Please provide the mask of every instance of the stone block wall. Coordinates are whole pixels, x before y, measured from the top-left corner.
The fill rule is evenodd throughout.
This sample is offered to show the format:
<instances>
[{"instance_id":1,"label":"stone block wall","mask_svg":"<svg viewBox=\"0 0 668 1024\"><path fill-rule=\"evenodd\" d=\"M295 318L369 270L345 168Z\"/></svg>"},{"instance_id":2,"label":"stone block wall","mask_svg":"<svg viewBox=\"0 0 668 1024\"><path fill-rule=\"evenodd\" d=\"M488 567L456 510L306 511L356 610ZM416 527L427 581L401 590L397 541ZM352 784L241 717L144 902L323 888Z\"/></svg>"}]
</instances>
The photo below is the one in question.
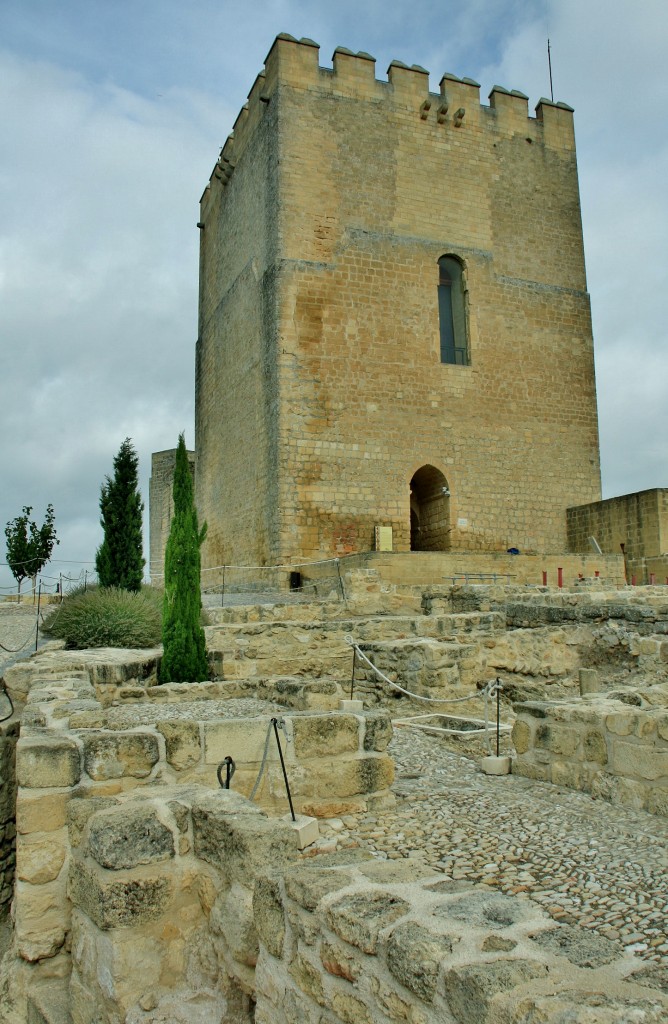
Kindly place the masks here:
<instances>
[{"instance_id":1,"label":"stone block wall","mask_svg":"<svg viewBox=\"0 0 668 1024\"><path fill-rule=\"evenodd\" d=\"M201 278L196 397L197 504L209 524L203 564L271 564L371 550L375 525L392 526L396 550L409 550L411 482L420 468L432 467L449 491L445 545L465 551L562 550L566 547L565 507L600 497L593 347L582 242L572 108L542 100L530 118L526 96L494 87L485 105L478 84L446 73L432 92L426 70L393 61L385 81L376 80L374 58L337 49L331 69L319 67L317 44L283 35L276 39L211 175L201 203ZM462 262L467 323L468 366L440 361L437 261L447 253Z\"/></svg>"},{"instance_id":2,"label":"stone block wall","mask_svg":"<svg viewBox=\"0 0 668 1024\"><path fill-rule=\"evenodd\" d=\"M668 553L668 488L655 488L567 509L568 546L571 551L584 552L591 551L589 537L594 537L604 553L618 553L622 542L625 546L629 577L636 573L639 582L649 583L649 573L654 572L658 582L665 582L665 557Z\"/></svg>"},{"instance_id":3,"label":"stone block wall","mask_svg":"<svg viewBox=\"0 0 668 1024\"><path fill-rule=\"evenodd\" d=\"M19 722L16 720L0 723L0 917L7 911L12 896L15 868L15 841L16 829L15 825L16 791L15 753L19 730Z\"/></svg>"},{"instance_id":4,"label":"stone block wall","mask_svg":"<svg viewBox=\"0 0 668 1024\"><path fill-rule=\"evenodd\" d=\"M572 1019L579 1024L612 1024L637 1018L645 1024L661 1024L668 1010L668 997L644 985L640 962L616 943L573 926L557 925L527 897L504 895L487 886L443 877L418 861L377 861L360 851L349 851L345 861L300 858L289 824L270 820L258 808L232 792L161 786L98 801L74 801L68 818L72 848L69 891L72 904L72 970L64 985L74 1024L206 1024L220 1020L243 1024L443 1024L512 1024L535 1019L550 1024Z\"/></svg>"},{"instance_id":5,"label":"stone block wall","mask_svg":"<svg viewBox=\"0 0 668 1024\"><path fill-rule=\"evenodd\" d=\"M148 571L152 581L161 587L164 577L164 558L166 545L169 534L173 512L173 479L176 456L176 448L152 454L149 488L149 513L150 547ZM187 451L189 466L194 478L195 468L195 452Z\"/></svg>"},{"instance_id":6,"label":"stone block wall","mask_svg":"<svg viewBox=\"0 0 668 1024\"><path fill-rule=\"evenodd\" d=\"M515 705L516 719L512 736L517 755L513 760L513 773L580 790L659 815L668 816L668 712L665 707L630 707L621 701L596 696L577 702L546 702L534 701Z\"/></svg>"}]
</instances>

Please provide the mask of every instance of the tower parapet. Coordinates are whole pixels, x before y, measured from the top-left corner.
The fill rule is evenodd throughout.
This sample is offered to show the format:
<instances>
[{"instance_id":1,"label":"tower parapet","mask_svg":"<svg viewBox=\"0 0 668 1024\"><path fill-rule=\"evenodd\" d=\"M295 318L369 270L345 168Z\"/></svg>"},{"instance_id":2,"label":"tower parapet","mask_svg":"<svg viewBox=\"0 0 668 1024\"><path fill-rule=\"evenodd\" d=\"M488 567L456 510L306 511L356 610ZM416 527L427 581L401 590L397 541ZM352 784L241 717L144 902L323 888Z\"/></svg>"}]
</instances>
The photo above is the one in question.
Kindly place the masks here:
<instances>
[{"instance_id":1,"label":"tower parapet","mask_svg":"<svg viewBox=\"0 0 668 1024\"><path fill-rule=\"evenodd\" d=\"M331 69L319 65L319 44L308 38L298 39L286 33L277 36L265 60L264 70L259 73L234 124L233 137L227 140L211 178L226 186L235 162L240 158L250 137L279 89L284 86L336 96L378 101L412 110L420 120L450 128L463 129L486 125L503 134L525 133L527 137L555 149L574 149L573 108L565 103L540 98L535 117L529 116L527 94L495 85L489 95L489 106L480 102L480 84L473 79L446 72L441 78L438 92L429 92L429 71L417 64L409 65L394 59L388 67L386 81L375 77L376 59L365 51L356 52L340 45L334 51Z\"/></svg>"}]
</instances>

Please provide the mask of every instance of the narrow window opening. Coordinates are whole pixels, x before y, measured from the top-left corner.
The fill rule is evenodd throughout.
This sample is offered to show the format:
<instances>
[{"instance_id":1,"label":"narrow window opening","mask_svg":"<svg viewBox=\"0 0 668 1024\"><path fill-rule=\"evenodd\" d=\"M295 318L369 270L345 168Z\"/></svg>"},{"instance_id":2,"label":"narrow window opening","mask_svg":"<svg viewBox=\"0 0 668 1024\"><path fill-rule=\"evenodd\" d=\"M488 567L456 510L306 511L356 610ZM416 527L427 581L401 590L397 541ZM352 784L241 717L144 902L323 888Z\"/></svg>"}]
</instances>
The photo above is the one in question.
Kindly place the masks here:
<instances>
[{"instance_id":1,"label":"narrow window opening","mask_svg":"<svg viewBox=\"0 0 668 1024\"><path fill-rule=\"evenodd\" d=\"M469 365L467 339L465 297L462 267L458 260L449 256L443 256L438 260L439 268L438 299L440 332L440 355L442 364Z\"/></svg>"}]
</instances>

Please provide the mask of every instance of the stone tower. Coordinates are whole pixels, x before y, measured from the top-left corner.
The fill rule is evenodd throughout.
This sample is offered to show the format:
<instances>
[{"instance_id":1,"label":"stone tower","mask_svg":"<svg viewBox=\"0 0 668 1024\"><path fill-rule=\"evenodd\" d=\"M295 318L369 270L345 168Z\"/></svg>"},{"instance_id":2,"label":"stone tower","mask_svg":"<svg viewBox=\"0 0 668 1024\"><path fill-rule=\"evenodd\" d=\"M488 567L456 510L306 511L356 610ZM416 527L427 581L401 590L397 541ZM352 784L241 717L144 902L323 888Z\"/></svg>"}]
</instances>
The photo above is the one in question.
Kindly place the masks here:
<instances>
[{"instance_id":1,"label":"stone tower","mask_svg":"<svg viewBox=\"0 0 668 1024\"><path fill-rule=\"evenodd\" d=\"M319 67L317 44L282 35L275 42L223 149L201 201L200 301L196 383L196 492L199 515L209 526L203 564L271 564L372 549L376 525L391 527L394 550L566 550L566 508L601 498L593 346L583 251L572 107L542 99L530 118L526 95L496 86L482 106L477 82L446 74L433 94L425 69L392 61L386 81L377 80L372 56L338 48L331 69Z\"/></svg>"}]
</instances>

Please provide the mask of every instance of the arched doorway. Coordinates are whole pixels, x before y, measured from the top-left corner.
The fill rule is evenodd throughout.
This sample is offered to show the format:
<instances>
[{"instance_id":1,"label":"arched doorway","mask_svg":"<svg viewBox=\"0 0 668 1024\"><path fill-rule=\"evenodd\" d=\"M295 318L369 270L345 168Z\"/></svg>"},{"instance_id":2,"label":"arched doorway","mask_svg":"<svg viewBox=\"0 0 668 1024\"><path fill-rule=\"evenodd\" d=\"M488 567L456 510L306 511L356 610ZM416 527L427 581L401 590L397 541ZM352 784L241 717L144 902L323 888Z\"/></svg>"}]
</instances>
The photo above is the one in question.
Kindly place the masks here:
<instances>
[{"instance_id":1,"label":"arched doorway","mask_svg":"<svg viewBox=\"0 0 668 1024\"><path fill-rule=\"evenodd\" d=\"M447 480L441 471L430 465L425 465L416 472L410 482L410 528L411 550L420 551L445 551L450 549L450 494Z\"/></svg>"}]
</instances>

